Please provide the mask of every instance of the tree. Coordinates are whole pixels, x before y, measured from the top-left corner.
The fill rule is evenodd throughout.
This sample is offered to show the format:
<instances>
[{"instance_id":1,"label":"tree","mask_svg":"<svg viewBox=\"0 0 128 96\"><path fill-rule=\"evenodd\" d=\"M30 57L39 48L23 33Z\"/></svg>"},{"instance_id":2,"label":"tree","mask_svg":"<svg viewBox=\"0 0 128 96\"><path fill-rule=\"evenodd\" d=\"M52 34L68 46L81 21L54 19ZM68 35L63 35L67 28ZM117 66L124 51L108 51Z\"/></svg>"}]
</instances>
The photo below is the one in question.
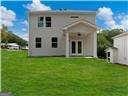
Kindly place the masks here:
<instances>
[{"instance_id":1,"label":"tree","mask_svg":"<svg viewBox=\"0 0 128 96\"><path fill-rule=\"evenodd\" d=\"M9 39L9 35L5 33L8 32L8 28L6 26L2 25L1 34L1 42L8 43Z\"/></svg>"},{"instance_id":2,"label":"tree","mask_svg":"<svg viewBox=\"0 0 128 96\"><path fill-rule=\"evenodd\" d=\"M111 30L102 30L99 34L98 32L97 39L97 45L98 43L97 48L97 53L99 58L106 58L106 56L105 49L109 47L112 47L113 45L113 41L112 37L116 36L117 35L122 33L124 31L121 29L113 29Z\"/></svg>"},{"instance_id":3,"label":"tree","mask_svg":"<svg viewBox=\"0 0 128 96\"><path fill-rule=\"evenodd\" d=\"M8 31L8 28L7 27L3 25L1 31L1 42L4 43L16 43L21 46L26 46L27 45L27 41L26 41L13 33L14 32Z\"/></svg>"}]
</instances>

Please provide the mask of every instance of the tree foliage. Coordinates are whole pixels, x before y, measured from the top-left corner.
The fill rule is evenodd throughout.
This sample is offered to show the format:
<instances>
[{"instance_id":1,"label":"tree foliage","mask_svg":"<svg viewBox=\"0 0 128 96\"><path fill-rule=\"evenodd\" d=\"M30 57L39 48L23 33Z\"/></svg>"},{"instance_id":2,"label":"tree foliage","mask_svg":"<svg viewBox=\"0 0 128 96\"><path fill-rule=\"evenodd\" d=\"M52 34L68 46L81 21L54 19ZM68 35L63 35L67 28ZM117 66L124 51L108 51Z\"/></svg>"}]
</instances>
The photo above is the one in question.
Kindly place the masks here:
<instances>
[{"instance_id":1,"label":"tree foliage","mask_svg":"<svg viewBox=\"0 0 128 96\"><path fill-rule=\"evenodd\" d=\"M14 34L12 33L14 32L8 31L8 28L7 27L3 25L1 31L1 43L16 43L21 46L26 46L27 45L27 41L26 41L18 36Z\"/></svg>"},{"instance_id":2,"label":"tree foliage","mask_svg":"<svg viewBox=\"0 0 128 96\"><path fill-rule=\"evenodd\" d=\"M98 32L97 39L97 47L98 57L101 58L106 58L105 49L109 47L112 47L113 45L113 41L112 37L116 36L117 35L122 33L124 31L121 29L114 29L110 30L102 30L99 34Z\"/></svg>"}]
</instances>

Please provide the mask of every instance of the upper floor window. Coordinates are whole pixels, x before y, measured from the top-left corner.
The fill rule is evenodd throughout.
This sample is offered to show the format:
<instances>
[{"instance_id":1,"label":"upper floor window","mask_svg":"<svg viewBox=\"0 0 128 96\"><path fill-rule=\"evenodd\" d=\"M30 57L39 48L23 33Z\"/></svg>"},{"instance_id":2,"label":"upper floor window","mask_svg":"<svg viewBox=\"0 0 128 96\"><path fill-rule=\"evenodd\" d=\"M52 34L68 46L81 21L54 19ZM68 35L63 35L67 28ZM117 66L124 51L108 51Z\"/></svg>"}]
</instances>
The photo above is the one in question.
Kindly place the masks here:
<instances>
[{"instance_id":1,"label":"upper floor window","mask_svg":"<svg viewBox=\"0 0 128 96\"><path fill-rule=\"evenodd\" d=\"M45 17L46 27L51 27L51 17Z\"/></svg>"},{"instance_id":2,"label":"upper floor window","mask_svg":"<svg viewBox=\"0 0 128 96\"><path fill-rule=\"evenodd\" d=\"M80 18L77 16L72 16L69 18Z\"/></svg>"},{"instance_id":3,"label":"upper floor window","mask_svg":"<svg viewBox=\"0 0 128 96\"><path fill-rule=\"evenodd\" d=\"M36 47L37 48L41 48L41 39L42 38L38 37L36 39L35 37Z\"/></svg>"},{"instance_id":4,"label":"upper floor window","mask_svg":"<svg viewBox=\"0 0 128 96\"><path fill-rule=\"evenodd\" d=\"M38 27L44 27L44 17L38 17Z\"/></svg>"},{"instance_id":5,"label":"upper floor window","mask_svg":"<svg viewBox=\"0 0 128 96\"><path fill-rule=\"evenodd\" d=\"M52 37L52 48L57 48L58 46L58 41L57 37Z\"/></svg>"}]
</instances>

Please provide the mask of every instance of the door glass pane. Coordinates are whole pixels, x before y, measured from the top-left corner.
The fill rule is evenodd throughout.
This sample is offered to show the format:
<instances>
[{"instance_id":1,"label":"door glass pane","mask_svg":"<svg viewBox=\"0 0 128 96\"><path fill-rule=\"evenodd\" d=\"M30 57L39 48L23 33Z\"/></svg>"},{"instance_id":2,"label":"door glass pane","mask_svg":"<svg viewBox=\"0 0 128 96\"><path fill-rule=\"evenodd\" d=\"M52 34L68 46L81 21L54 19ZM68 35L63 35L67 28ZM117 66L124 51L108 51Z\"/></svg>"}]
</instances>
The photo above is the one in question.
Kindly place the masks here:
<instances>
[{"instance_id":1,"label":"door glass pane","mask_svg":"<svg viewBox=\"0 0 128 96\"><path fill-rule=\"evenodd\" d=\"M82 42L80 41L78 41L78 53L82 53Z\"/></svg>"},{"instance_id":2,"label":"door glass pane","mask_svg":"<svg viewBox=\"0 0 128 96\"><path fill-rule=\"evenodd\" d=\"M76 44L73 40L72 43L72 53L76 53Z\"/></svg>"}]
</instances>

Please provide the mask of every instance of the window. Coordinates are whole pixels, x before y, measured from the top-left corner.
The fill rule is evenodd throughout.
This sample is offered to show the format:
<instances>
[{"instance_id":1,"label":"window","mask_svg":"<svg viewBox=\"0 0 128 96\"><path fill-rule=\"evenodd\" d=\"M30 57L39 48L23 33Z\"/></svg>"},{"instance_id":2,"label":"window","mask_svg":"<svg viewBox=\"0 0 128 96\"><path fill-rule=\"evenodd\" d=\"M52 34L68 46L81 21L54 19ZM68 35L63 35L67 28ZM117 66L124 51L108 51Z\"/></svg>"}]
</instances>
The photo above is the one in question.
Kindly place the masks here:
<instances>
[{"instance_id":1,"label":"window","mask_svg":"<svg viewBox=\"0 0 128 96\"><path fill-rule=\"evenodd\" d=\"M108 62L110 62L110 58L108 58Z\"/></svg>"},{"instance_id":2,"label":"window","mask_svg":"<svg viewBox=\"0 0 128 96\"><path fill-rule=\"evenodd\" d=\"M46 23L46 27L51 27L51 17L46 17L45 19Z\"/></svg>"},{"instance_id":3,"label":"window","mask_svg":"<svg viewBox=\"0 0 128 96\"><path fill-rule=\"evenodd\" d=\"M38 17L38 27L51 27L51 17L44 17L46 18L42 17ZM44 22L45 22L45 23L44 24Z\"/></svg>"},{"instance_id":4,"label":"window","mask_svg":"<svg viewBox=\"0 0 128 96\"><path fill-rule=\"evenodd\" d=\"M35 38L36 46L36 48L41 48L41 38L39 37L37 38Z\"/></svg>"},{"instance_id":5,"label":"window","mask_svg":"<svg viewBox=\"0 0 128 96\"><path fill-rule=\"evenodd\" d=\"M38 27L44 27L44 17L38 17Z\"/></svg>"},{"instance_id":6,"label":"window","mask_svg":"<svg viewBox=\"0 0 128 96\"><path fill-rule=\"evenodd\" d=\"M72 16L69 18L80 18L77 16Z\"/></svg>"},{"instance_id":7,"label":"window","mask_svg":"<svg viewBox=\"0 0 128 96\"><path fill-rule=\"evenodd\" d=\"M108 57L110 57L110 52L107 52Z\"/></svg>"},{"instance_id":8,"label":"window","mask_svg":"<svg viewBox=\"0 0 128 96\"><path fill-rule=\"evenodd\" d=\"M58 47L58 43L56 42L58 42L57 37L52 37L52 48L57 48Z\"/></svg>"}]
</instances>

